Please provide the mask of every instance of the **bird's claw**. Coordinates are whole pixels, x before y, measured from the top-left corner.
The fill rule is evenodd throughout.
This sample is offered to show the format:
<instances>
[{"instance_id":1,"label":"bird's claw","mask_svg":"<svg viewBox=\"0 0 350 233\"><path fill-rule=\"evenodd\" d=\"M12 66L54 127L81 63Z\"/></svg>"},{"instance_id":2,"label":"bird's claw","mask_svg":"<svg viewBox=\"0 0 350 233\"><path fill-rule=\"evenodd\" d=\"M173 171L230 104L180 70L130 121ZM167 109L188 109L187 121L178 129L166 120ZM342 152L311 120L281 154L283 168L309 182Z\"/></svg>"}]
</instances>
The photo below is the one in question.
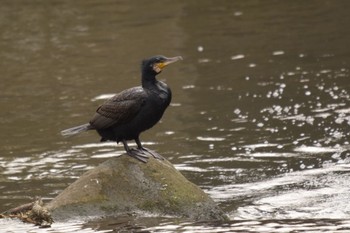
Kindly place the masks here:
<instances>
[{"instance_id":1,"label":"bird's claw","mask_svg":"<svg viewBox=\"0 0 350 233\"><path fill-rule=\"evenodd\" d=\"M128 150L127 153L130 156L137 159L138 160L144 162L142 163L147 163L148 161L149 155L153 156L156 159L160 160L164 160L164 159L161 155L154 151L147 148L142 147L142 148L135 149L133 148Z\"/></svg>"},{"instance_id":2,"label":"bird's claw","mask_svg":"<svg viewBox=\"0 0 350 233\"><path fill-rule=\"evenodd\" d=\"M153 156L155 158L160 160L164 160L164 159L161 155L154 151L147 148L142 147L144 148L140 149L142 150Z\"/></svg>"}]
</instances>

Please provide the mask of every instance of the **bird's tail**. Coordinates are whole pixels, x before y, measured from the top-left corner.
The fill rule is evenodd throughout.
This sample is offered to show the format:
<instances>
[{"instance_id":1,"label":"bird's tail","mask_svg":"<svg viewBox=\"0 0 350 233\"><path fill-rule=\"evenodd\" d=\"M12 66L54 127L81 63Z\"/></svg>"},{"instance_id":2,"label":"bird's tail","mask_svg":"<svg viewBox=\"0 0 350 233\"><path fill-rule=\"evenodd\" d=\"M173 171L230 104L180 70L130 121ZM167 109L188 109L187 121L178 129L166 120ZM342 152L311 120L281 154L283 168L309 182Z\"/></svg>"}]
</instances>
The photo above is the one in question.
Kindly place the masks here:
<instances>
[{"instance_id":1,"label":"bird's tail","mask_svg":"<svg viewBox=\"0 0 350 233\"><path fill-rule=\"evenodd\" d=\"M75 135L80 133L91 129L91 125L88 123L83 125L78 126L63 130L62 132L61 130L61 135L67 137Z\"/></svg>"}]
</instances>

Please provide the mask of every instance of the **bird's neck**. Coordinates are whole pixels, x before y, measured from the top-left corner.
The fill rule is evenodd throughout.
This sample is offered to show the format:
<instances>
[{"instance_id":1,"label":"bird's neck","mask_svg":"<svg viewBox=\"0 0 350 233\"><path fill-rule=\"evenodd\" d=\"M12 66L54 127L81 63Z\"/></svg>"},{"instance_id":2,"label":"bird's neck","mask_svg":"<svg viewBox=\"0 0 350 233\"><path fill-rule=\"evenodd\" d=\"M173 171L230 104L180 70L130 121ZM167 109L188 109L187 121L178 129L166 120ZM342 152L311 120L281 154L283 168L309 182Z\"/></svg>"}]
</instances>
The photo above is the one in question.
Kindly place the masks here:
<instances>
[{"instance_id":1,"label":"bird's neck","mask_svg":"<svg viewBox=\"0 0 350 233\"><path fill-rule=\"evenodd\" d=\"M155 84L158 82L155 76L156 75L150 74L143 74L142 77L142 87L145 88L152 88L157 85Z\"/></svg>"}]
</instances>

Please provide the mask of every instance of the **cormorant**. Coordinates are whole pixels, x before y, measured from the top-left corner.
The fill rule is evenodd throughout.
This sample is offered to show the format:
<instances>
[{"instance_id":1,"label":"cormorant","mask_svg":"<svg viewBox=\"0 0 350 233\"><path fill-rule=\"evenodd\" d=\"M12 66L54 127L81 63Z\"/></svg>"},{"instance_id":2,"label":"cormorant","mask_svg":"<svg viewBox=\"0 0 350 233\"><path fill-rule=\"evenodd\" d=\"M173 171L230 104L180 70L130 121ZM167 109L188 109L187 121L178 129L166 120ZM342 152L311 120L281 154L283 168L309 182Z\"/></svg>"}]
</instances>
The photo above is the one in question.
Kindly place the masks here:
<instances>
[{"instance_id":1,"label":"cormorant","mask_svg":"<svg viewBox=\"0 0 350 233\"><path fill-rule=\"evenodd\" d=\"M159 55L143 60L141 69L142 73L142 86L134 87L123 91L117 94L98 107L95 114L92 118L89 123L78 126L61 131L62 136L71 136L87 130L96 130L101 137L101 141L111 141L122 142L128 155L146 163L149 154L158 159L163 159L159 154L142 146L139 137L140 133L154 126L161 118L165 110L170 104L172 96L170 88L163 82L157 80L156 76L162 71L164 67L179 60L183 60L181 56L170 58ZM129 148L126 140L135 140L138 149Z\"/></svg>"}]
</instances>

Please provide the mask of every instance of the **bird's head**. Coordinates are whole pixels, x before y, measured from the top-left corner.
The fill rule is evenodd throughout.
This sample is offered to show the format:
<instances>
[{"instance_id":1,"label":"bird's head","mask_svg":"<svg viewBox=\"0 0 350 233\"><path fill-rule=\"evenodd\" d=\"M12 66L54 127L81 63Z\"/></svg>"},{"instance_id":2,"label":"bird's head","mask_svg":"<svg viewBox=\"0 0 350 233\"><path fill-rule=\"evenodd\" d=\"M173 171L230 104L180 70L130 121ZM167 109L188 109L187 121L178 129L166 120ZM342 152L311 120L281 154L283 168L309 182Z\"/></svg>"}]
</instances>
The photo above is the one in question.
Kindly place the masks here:
<instances>
[{"instance_id":1,"label":"bird's head","mask_svg":"<svg viewBox=\"0 0 350 233\"><path fill-rule=\"evenodd\" d=\"M160 73L163 69L166 66L170 64L183 59L181 56L180 56L169 58L166 57L161 55L157 55L159 56L154 56L150 58L143 60L142 65L142 72L156 75Z\"/></svg>"}]
</instances>

